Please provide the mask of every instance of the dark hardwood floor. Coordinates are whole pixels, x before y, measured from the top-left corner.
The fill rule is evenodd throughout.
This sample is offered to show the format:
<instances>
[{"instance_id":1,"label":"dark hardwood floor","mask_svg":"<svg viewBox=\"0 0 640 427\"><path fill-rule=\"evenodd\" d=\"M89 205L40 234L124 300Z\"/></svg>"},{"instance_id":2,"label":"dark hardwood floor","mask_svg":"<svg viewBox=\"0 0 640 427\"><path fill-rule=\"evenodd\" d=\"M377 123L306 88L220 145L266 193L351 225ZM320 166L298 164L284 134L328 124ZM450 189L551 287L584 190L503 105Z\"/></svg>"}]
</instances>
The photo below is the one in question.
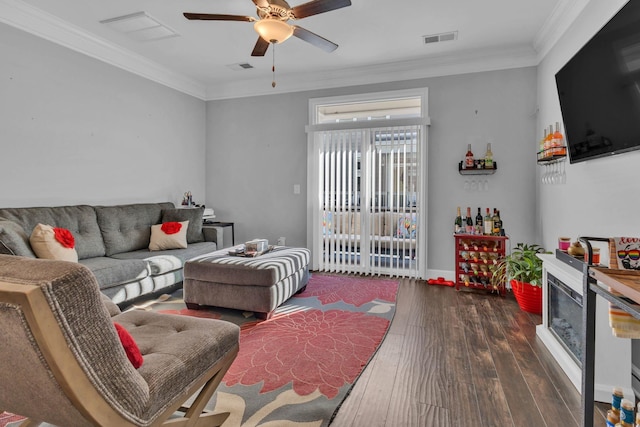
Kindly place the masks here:
<instances>
[{"instance_id":1,"label":"dark hardwood floor","mask_svg":"<svg viewBox=\"0 0 640 427\"><path fill-rule=\"evenodd\" d=\"M521 311L511 293L505 297L474 291L457 291L451 287L427 285L424 281L401 279L396 312L389 332L380 348L357 382L332 423L331 427L432 427L532 426L567 427L581 425L580 395L544 346L536 337L535 326L541 322L541 317ZM605 426L603 412L607 405L598 405L595 426Z\"/></svg>"}]
</instances>

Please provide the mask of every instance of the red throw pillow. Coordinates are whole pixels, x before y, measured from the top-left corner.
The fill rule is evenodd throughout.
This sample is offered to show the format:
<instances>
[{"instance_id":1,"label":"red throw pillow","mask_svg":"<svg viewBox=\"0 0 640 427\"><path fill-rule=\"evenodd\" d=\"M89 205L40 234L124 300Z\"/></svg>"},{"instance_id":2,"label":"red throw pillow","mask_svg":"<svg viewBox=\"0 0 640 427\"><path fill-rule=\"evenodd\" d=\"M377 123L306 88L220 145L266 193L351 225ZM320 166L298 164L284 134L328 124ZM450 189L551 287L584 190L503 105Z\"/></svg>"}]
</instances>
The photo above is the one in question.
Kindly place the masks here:
<instances>
[{"instance_id":1,"label":"red throw pillow","mask_svg":"<svg viewBox=\"0 0 640 427\"><path fill-rule=\"evenodd\" d=\"M114 321L114 325L117 331L120 340L127 356L129 360L132 364L134 368L138 369L143 364L143 358L141 353L138 347L133 338L127 330L121 325L115 322Z\"/></svg>"}]
</instances>

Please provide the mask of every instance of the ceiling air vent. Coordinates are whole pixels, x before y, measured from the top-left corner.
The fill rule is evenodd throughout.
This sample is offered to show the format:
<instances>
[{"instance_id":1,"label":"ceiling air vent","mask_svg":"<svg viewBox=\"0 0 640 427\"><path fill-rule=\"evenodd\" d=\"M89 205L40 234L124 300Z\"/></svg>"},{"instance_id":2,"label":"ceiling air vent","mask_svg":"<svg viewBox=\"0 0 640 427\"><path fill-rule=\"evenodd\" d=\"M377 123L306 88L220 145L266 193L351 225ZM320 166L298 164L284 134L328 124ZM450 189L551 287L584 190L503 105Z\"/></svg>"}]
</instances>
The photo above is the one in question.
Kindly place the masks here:
<instances>
[{"instance_id":1,"label":"ceiling air vent","mask_svg":"<svg viewBox=\"0 0 640 427\"><path fill-rule=\"evenodd\" d=\"M161 39L178 36L176 32L149 15L145 12L137 12L131 14L103 20L100 23L108 26L114 30L121 32L138 41L148 41Z\"/></svg>"},{"instance_id":2,"label":"ceiling air vent","mask_svg":"<svg viewBox=\"0 0 640 427\"><path fill-rule=\"evenodd\" d=\"M456 40L458 36L458 32L456 30L451 32L443 33L423 36L424 44L428 44L446 41Z\"/></svg>"},{"instance_id":3,"label":"ceiling air vent","mask_svg":"<svg viewBox=\"0 0 640 427\"><path fill-rule=\"evenodd\" d=\"M248 63L234 63L236 64L231 64L227 65L227 67L235 71L238 71L250 69L254 68L255 67Z\"/></svg>"}]
</instances>

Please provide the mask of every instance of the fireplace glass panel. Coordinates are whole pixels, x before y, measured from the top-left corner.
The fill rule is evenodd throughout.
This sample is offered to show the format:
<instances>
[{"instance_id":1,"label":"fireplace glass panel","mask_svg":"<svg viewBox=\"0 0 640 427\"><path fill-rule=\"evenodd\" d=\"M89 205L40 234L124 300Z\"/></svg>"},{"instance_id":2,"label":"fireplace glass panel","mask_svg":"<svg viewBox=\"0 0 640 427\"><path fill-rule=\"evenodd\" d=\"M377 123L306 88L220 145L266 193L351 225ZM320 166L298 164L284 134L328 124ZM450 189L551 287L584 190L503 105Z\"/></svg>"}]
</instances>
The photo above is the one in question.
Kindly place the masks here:
<instances>
[{"instance_id":1,"label":"fireplace glass panel","mask_svg":"<svg viewBox=\"0 0 640 427\"><path fill-rule=\"evenodd\" d=\"M547 273L548 295L548 324L549 328L568 351L578 365L581 365L582 345L582 296L567 286L550 273Z\"/></svg>"}]
</instances>

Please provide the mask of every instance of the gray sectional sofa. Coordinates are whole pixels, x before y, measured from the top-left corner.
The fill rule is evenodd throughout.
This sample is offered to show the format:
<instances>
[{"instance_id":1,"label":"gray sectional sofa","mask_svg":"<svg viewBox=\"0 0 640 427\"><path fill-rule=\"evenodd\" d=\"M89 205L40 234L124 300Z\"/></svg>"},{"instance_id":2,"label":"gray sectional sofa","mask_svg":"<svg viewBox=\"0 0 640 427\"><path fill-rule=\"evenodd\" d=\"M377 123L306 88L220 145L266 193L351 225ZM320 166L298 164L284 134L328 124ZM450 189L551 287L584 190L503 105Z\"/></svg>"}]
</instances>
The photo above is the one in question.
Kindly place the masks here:
<instances>
[{"instance_id":1,"label":"gray sectional sofa","mask_svg":"<svg viewBox=\"0 0 640 427\"><path fill-rule=\"evenodd\" d=\"M79 262L89 268L95 275L102 292L118 304L126 303L142 295L153 293L180 283L183 278L183 266L186 260L217 250L217 234L221 230L214 228L202 228L202 208L192 209L176 209L172 202L159 203L148 203L108 206L95 206L83 205L52 207L7 208L0 209L0 253L35 258L36 256L29 243L29 237L34 227L39 223L69 229L73 235ZM152 225L170 221L183 221L189 219L187 235L187 248L158 251L148 251Z\"/></svg>"}]
</instances>

